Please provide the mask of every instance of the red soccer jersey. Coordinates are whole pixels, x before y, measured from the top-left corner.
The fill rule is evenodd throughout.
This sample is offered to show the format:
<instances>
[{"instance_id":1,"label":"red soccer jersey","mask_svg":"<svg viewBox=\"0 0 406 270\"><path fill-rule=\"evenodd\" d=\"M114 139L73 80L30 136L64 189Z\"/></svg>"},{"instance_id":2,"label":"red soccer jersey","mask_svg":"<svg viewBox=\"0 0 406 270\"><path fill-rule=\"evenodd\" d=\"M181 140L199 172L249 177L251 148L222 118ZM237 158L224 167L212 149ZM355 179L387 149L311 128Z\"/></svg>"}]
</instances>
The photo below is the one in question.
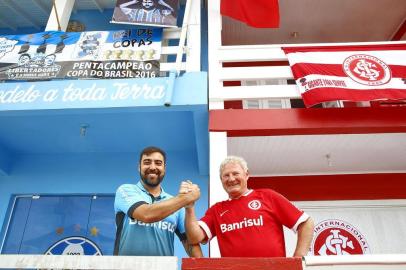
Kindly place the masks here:
<instances>
[{"instance_id":1,"label":"red soccer jersey","mask_svg":"<svg viewBox=\"0 0 406 270\"><path fill-rule=\"evenodd\" d=\"M300 223L308 219L308 215L294 206L292 203L280 194L270 189L258 189L256 190L251 190L246 194L237 199L224 201L217 203L207 210L206 214L199 222L199 224L205 232L209 240L217 235L221 256L224 257L285 257L285 244L283 232L283 225L295 231Z\"/></svg>"}]
</instances>

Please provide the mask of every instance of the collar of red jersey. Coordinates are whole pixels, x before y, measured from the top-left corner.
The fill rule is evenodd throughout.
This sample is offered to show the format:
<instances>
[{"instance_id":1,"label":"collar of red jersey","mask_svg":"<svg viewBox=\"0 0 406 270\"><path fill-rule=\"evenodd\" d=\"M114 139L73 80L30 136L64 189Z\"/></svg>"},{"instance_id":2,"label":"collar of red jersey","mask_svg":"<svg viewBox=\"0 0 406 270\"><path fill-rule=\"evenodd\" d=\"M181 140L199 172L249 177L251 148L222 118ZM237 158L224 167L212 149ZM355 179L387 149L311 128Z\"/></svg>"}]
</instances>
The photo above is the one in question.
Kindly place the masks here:
<instances>
[{"instance_id":1,"label":"collar of red jersey","mask_svg":"<svg viewBox=\"0 0 406 270\"><path fill-rule=\"evenodd\" d=\"M241 197L250 195L253 191L252 189L248 189L246 192L239 197L234 199L230 198L227 199L229 200L235 200L241 198Z\"/></svg>"}]
</instances>

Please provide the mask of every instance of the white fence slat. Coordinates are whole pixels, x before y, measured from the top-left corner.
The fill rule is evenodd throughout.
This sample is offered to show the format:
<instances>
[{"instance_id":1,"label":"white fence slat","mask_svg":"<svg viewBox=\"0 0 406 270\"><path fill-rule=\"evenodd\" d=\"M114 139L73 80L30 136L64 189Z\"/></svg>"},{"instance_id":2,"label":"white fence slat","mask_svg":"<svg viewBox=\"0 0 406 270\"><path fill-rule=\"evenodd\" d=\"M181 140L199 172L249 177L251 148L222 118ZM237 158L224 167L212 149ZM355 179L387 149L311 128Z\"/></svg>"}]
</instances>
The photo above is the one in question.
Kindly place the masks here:
<instances>
[{"instance_id":1,"label":"white fence slat","mask_svg":"<svg viewBox=\"0 0 406 270\"><path fill-rule=\"evenodd\" d=\"M224 87L214 92L210 90L210 101L218 101L239 100L262 99L288 99L302 98L296 85L260 85L258 86L240 86Z\"/></svg>"},{"instance_id":2,"label":"white fence slat","mask_svg":"<svg viewBox=\"0 0 406 270\"><path fill-rule=\"evenodd\" d=\"M234 80L238 81L245 80L252 80L275 79L293 79L293 74L292 74L290 66L260 66L262 67L256 66L258 67L231 67L223 68L221 74L219 74L221 81L229 81Z\"/></svg>"}]
</instances>

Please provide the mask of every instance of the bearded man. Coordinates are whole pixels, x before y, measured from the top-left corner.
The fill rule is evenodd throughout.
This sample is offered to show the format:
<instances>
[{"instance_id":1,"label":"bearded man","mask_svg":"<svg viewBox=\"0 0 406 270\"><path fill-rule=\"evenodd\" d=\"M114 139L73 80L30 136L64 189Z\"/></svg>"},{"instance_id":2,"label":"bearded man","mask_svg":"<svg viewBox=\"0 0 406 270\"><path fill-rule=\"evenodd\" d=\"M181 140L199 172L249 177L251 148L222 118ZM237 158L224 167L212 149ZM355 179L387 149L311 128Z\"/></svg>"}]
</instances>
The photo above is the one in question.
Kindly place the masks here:
<instances>
[{"instance_id":1,"label":"bearded man","mask_svg":"<svg viewBox=\"0 0 406 270\"><path fill-rule=\"evenodd\" d=\"M116 192L114 207L115 207L117 229L116 234L114 253L116 255L153 256L174 256L174 235L176 234L183 244L188 255L192 257L202 257L202 253L199 245L189 245L187 241L185 230L185 211L183 207L197 200L200 196L200 190L195 186L192 191L185 189L185 185L190 185L190 181L186 182L181 182L179 192L176 196L171 196L162 189L161 184L164 178L166 169L166 153L160 148L151 146L146 148L140 153L139 164L139 171L141 180L136 184L124 184L119 187Z\"/></svg>"}]
</instances>

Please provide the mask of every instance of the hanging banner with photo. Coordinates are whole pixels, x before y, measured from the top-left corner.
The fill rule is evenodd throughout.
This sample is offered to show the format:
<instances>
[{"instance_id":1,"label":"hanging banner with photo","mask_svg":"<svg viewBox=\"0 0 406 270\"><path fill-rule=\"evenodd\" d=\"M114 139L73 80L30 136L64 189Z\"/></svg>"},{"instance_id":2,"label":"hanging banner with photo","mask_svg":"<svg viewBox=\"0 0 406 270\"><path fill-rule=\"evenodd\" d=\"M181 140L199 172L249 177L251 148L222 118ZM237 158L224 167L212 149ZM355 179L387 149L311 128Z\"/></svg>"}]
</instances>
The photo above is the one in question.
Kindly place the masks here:
<instances>
[{"instance_id":1,"label":"hanging banner with photo","mask_svg":"<svg viewBox=\"0 0 406 270\"><path fill-rule=\"evenodd\" d=\"M137 29L114 31L70 32L51 31L26 35L18 35L0 36L0 80L10 80L27 81L58 79L116 78L150 78L159 76L160 65L159 61L161 52L162 29L141 28Z\"/></svg>"},{"instance_id":2,"label":"hanging banner with photo","mask_svg":"<svg viewBox=\"0 0 406 270\"><path fill-rule=\"evenodd\" d=\"M132 24L141 25L157 26L170 27L177 27L177 17L179 2L179 0L117 0L112 19L112 23Z\"/></svg>"},{"instance_id":3,"label":"hanging banner with photo","mask_svg":"<svg viewBox=\"0 0 406 270\"><path fill-rule=\"evenodd\" d=\"M295 80L298 86L304 102L307 107L323 102L340 100L347 101L397 100L406 99L406 44L383 44L379 45L335 46L299 47L286 47L282 48L287 56Z\"/></svg>"}]
</instances>

